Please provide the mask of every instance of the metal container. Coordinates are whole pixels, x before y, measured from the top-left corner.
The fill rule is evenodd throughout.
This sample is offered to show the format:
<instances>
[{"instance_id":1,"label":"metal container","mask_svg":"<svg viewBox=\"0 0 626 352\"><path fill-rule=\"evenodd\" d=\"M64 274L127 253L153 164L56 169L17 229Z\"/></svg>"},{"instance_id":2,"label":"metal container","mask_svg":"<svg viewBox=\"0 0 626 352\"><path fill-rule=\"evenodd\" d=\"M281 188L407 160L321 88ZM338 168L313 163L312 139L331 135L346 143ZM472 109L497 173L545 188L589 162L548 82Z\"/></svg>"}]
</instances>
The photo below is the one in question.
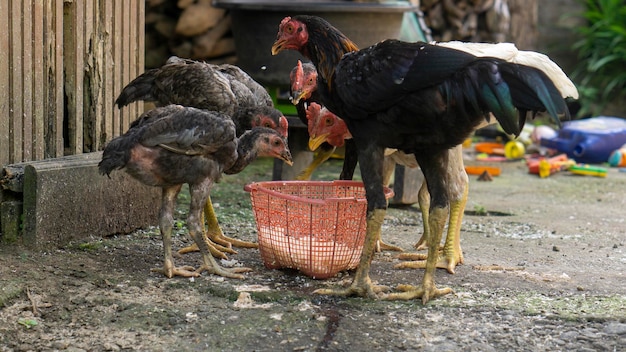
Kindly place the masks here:
<instances>
[{"instance_id":1,"label":"metal container","mask_svg":"<svg viewBox=\"0 0 626 352\"><path fill-rule=\"evenodd\" d=\"M231 0L216 0L213 6L229 9L232 16L232 27L238 59L238 65L256 80L267 86L284 87L289 86L289 73L299 60L309 61L294 51L281 52L278 56L271 56L271 47L276 38L280 22L284 17L302 14L314 15L324 18L355 42L359 47L363 48L385 39L400 37L404 12L418 10L407 1L369 2L328 1L322 2L275 1Z\"/></svg>"}]
</instances>

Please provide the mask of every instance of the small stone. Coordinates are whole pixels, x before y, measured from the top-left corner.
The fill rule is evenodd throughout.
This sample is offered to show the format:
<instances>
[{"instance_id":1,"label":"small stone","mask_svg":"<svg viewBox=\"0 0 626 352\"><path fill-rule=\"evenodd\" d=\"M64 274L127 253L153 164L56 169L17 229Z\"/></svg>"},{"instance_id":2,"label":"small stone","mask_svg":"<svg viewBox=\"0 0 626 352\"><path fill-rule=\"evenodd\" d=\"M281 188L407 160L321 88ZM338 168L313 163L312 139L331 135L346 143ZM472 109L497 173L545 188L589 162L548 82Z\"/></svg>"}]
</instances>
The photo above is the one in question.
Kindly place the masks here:
<instances>
[{"instance_id":1,"label":"small stone","mask_svg":"<svg viewBox=\"0 0 626 352\"><path fill-rule=\"evenodd\" d=\"M477 179L479 181L493 181L493 177L492 176L489 172L485 170Z\"/></svg>"},{"instance_id":2,"label":"small stone","mask_svg":"<svg viewBox=\"0 0 626 352\"><path fill-rule=\"evenodd\" d=\"M620 335L626 335L626 324L624 323L609 323L603 330L603 332L607 334Z\"/></svg>"},{"instance_id":3,"label":"small stone","mask_svg":"<svg viewBox=\"0 0 626 352\"><path fill-rule=\"evenodd\" d=\"M559 336L560 338L561 339L567 341L571 340L575 340L579 335L580 334L576 331L568 331L563 333Z\"/></svg>"},{"instance_id":4,"label":"small stone","mask_svg":"<svg viewBox=\"0 0 626 352\"><path fill-rule=\"evenodd\" d=\"M553 338L552 341L556 344L560 346L565 345L565 341L562 340L557 338Z\"/></svg>"}]
</instances>

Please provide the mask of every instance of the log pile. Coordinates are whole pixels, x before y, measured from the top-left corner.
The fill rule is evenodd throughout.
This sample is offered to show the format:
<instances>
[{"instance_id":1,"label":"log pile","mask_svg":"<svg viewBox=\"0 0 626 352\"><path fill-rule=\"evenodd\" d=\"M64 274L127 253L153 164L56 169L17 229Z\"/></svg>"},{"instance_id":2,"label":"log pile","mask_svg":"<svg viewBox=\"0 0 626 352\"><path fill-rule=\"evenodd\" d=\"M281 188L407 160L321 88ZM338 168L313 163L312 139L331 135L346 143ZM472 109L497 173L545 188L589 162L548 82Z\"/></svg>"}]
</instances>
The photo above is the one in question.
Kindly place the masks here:
<instances>
[{"instance_id":1,"label":"log pile","mask_svg":"<svg viewBox=\"0 0 626 352\"><path fill-rule=\"evenodd\" d=\"M217 63L236 63L236 57L234 40L231 30L231 16L223 9L212 7L212 0L146 0L146 54L145 58L146 68L160 67L172 55ZM409 0L415 5L419 6L424 15L425 22L430 29L433 40L442 41L457 40L479 42L497 42L510 41L527 50L533 49L535 45L537 17L536 0Z\"/></svg>"},{"instance_id":2,"label":"log pile","mask_svg":"<svg viewBox=\"0 0 626 352\"><path fill-rule=\"evenodd\" d=\"M501 42L511 40L508 36L511 19L507 0L421 0L420 8L424 15L427 26L431 29L433 40L442 41L458 40L476 42Z\"/></svg>"},{"instance_id":3,"label":"log pile","mask_svg":"<svg viewBox=\"0 0 626 352\"><path fill-rule=\"evenodd\" d=\"M145 60L146 68L152 68L161 66L172 55L210 62L231 63L236 60L234 40L231 31L231 17L226 11L212 6L212 0L180 0L176 1L162 0L146 0L146 53Z\"/></svg>"}]
</instances>

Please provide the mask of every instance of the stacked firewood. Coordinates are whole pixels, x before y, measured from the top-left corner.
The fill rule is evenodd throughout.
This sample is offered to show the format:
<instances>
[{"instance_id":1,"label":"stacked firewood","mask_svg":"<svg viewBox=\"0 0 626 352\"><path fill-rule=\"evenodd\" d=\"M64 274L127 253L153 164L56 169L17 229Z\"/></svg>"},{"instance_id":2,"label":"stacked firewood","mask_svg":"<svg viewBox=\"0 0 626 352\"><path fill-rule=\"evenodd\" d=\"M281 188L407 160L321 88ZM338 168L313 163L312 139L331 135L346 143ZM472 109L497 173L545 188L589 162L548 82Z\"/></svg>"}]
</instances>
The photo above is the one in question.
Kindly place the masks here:
<instances>
[{"instance_id":1,"label":"stacked firewood","mask_svg":"<svg viewBox=\"0 0 626 352\"><path fill-rule=\"evenodd\" d=\"M236 63L236 57L234 40L231 30L231 17L227 11L212 6L212 0L146 0L146 55L145 62L147 68L159 67L172 55L217 63ZM424 14L424 18L434 40L441 41L457 40L477 42L493 42L514 41L520 48L533 49L536 36L536 0L408 0L413 4L419 7Z\"/></svg>"},{"instance_id":2,"label":"stacked firewood","mask_svg":"<svg viewBox=\"0 0 626 352\"><path fill-rule=\"evenodd\" d=\"M159 67L172 55L211 62L234 62L236 58L234 41L231 31L231 17L226 11L212 6L212 0L180 0L176 1L160 0L146 0L146 51L145 64L147 68Z\"/></svg>"},{"instance_id":3,"label":"stacked firewood","mask_svg":"<svg viewBox=\"0 0 626 352\"><path fill-rule=\"evenodd\" d=\"M507 0L421 0L420 8L424 14L426 24L431 29L434 40L443 41L458 40L476 42L502 42L508 40L508 36L511 17Z\"/></svg>"}]
</instances>

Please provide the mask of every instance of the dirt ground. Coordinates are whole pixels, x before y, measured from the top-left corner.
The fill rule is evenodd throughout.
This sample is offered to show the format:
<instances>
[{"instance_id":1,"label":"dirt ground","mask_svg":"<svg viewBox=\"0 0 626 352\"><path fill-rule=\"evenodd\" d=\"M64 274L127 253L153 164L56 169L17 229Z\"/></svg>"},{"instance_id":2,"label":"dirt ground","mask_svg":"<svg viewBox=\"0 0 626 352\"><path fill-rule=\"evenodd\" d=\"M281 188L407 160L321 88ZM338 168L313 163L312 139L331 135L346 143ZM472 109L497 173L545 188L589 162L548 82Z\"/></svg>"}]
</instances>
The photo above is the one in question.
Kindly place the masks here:
<instances>
[{"instance_id":1,"label":"dirt ground","mask_svg":"<svg viewBox=\"0 0 626 352\"><path fill-rule=\"evenodd\" d=\"M105 351L128 350L157 351L467 351L626 351L626 173L611 169L607 178L576 176L563 172L544 179L528 174L523 162L504 163L502 175L484 183L471 176L469 200L462 226L461 242L466 260L453 275L438 269L435 279L439 287L451 287L455 292L422 305L420 301L377 301L360 298L334 298L311 294L317 288L347 285L353 275L349 271L329 280L314 280L290 270L269 270L264 267L257 249L241 249L223 265L244 265L254 269L242 281L205 275L195 279L166 278L149 270L162 265L162 244L156 227L106 238L93 238L48 252L32 252L18 245L0 245L0 351ZM224 231L234 237L256 241L256 232L248 195L242 189L243 183L270 179L271 162L263 159L239 175L226 177L212 193ZM416 206L388 209L382 238L409 251L422 233L422 220ZM422 270L395 270L397 252L378 253L372 265L372 279L381 284L420 283ZM316 174L318 178L335 178L341 161L332 161ZM180 219L174 245L179 249L190 242ZM195 252L178 259L177 264L199 265L199 255ZM184 219L186 197L181 196L179 218Z\"/></svg>"}]
</instances>

